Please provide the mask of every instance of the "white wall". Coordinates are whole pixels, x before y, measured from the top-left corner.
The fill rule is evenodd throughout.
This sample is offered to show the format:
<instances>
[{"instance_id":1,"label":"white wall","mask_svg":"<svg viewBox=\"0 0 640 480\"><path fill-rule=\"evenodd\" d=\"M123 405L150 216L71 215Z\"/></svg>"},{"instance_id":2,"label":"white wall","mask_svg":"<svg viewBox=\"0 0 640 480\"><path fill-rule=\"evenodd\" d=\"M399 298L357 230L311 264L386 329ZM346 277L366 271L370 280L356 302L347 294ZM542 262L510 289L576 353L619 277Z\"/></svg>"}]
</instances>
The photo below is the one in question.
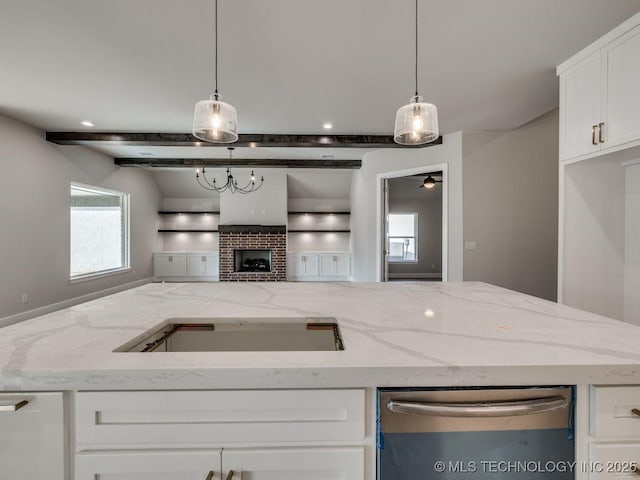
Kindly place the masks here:
<instances>
[{"instance_id":1,"label":"white wall","mask_svg":"<svg viewBox=\"0 0 640 480\"><path fill-rule=\"evenodd\" d=\"M462 134L458 132L444 136L443 144L419 149L382 149L365 155L361 169L354 172L352 177L351 200L352 221L351 242L353 280L358 281L376 281L379 277L381 260L380 243L381 214L380 207L381 200L378 196L379 182L378 175L398 171L424 166L447 164L449 178L448 211L448 281L462 281Z\"/></svg>"},{"instance_id":2,"label":"white wall","mask_svg":"<svg viewBox=\"0 0 640 480\"><path fill-rule=\"evenodd\" d=\"M258 190L249 194L244 194L225 192L220 195L220 225L287 225L287 178L286 173L264 172L264 185ZM243 184L242 179L244 174L238 176L239 184Z\"/></svg>"},{"instance_id":3,"label":"white wall","mask_svg":"<svg viewBox=\"0 0 640 480\"><path fill-rule=\"evenodd\" d=\"M625 293L623 319L628 322L640 325L640 161L625 168L625 255L624 288Z\"/></svg>"},{"instance_id":4,"label":"white wall","mask_svg":"<svg viewBox=\"0 0 640 480\"><path fill-rule=\"evenodd\" d=\"M476 242L476 250L464 250L464 280L479 280L554 301L557 295L557 223L558 201L558 113L556 109L510 132L464 132L462 140L463 163L464 231L464 242Z\"/></svg>"},{"instance_id":5,"label":"white wall","mask_svg":"<svg viewBox=\"0 0 640 480\"><path fill-rule=\"evenodd\" d=\"M0 318L143 279L152 275L152 253L156 245L160 196L155 180L146 170L135 168L121 168L114 165L111 158L79 146L60 147L45 141L44 132L0 115L0 163L2 170L0 177L0 223L2 230L0 237L0 250L2 257L0 272ZM130 253L132 271L74 284L69 284L70 199L69 188L72 181L130 193L131 248ZM21 304L21 295L27 293L27 304Z\"/></svg>"}]
</instances>

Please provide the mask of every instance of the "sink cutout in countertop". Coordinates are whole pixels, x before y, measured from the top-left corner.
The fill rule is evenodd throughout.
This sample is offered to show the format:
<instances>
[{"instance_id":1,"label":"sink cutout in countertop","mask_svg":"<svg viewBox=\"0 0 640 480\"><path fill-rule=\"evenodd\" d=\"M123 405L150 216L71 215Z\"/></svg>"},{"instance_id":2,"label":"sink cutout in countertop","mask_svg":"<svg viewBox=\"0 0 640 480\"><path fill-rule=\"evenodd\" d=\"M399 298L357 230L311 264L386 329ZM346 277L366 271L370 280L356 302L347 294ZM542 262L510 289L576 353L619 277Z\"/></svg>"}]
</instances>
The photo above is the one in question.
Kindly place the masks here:
<instances>
[{"instance_id":1,"label":"sink cutout in countertop","mask_svg":"<svg viewBox=\"0 0 640 480\"><path fill-rule=\"evenodd\" d=\"M339 351L344 349L336 318L311 318L296 318L171 318L118 348L113 352L144 352L148 353L169 352L235 352L280 351Z\"/></svg>"}]
</instances>

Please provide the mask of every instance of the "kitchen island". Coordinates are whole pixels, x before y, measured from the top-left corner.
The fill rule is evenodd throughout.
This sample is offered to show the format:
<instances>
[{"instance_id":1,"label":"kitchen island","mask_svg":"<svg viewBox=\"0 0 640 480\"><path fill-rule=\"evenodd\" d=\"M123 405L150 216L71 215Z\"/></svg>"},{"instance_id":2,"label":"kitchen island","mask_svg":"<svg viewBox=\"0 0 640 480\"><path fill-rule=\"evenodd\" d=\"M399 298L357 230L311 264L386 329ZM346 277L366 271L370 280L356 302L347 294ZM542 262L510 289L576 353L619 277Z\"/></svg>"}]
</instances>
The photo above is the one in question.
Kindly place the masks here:
<instances>
[{"instance_id":1,"label":"kitchen island","mask_svg":"<svg viewBox=\"0 0 640 480\"><path fill-rule=\"evenodd\" d=\"M167 456L158 452L173 448L176 457L172 463L196 468L193 478L201 478L198 452L183 448L208 448L222 456L221 472L234 458L241 464L263 465L253 456L233 457L243 448L280 447L277 464L295 464L295 448L303 448L319 466L343 462L336 472L350 480L375 478L375 387L429 386L578 385L576 461L594 460L589 451L615 419L593 413L596 397L603 406L624 392L627 403L640 402L640 333L640 328L483 283L266 283L150 284L0 329L0 388L18 398L21 392L62 392L62 403L71 413L59 415L70 444L64 455L64 476L50 478L93 478L114 465L143 473L151 458L162 463ZM346 349L342 351L240 352L185 352L157 353L113 352L119 347L169 318L215 318L285 319L335 317ZM640 421L627 414L621 426L631 425L621 438L640 439ZM332 418L330 427L315 414L302 418L294 417L300 402ZM242 413L256 416L254 402L259 400L263 410L276 417L253 424ZM208 437L197 429L214 422L226 432L224 438ZM219 413L216 421L196 416L209 408ZM620 455L640 455L640 444L635 444ZM169 421L153 413L173 408Z\"/></svg>"}]
</instances>

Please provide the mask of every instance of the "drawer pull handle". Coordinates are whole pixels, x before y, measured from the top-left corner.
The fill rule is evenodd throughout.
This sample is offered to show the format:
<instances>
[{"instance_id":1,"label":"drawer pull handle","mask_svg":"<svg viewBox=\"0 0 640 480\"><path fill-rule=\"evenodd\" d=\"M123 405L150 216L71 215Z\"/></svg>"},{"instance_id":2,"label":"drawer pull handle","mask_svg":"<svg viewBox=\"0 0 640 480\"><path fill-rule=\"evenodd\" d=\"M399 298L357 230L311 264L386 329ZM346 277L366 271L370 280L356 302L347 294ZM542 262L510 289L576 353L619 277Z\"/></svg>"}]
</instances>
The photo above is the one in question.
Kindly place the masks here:
<instances>
[{"instance_id":1,"label":"drawer pull handle","mask_svg":"<svg viewBox=\"0 0 640 480\"><path fill-rule=\"evenodd\" d=\"M639 417L640 417L640 408L633 408L632 410L631 408L631 413Z\"/></svg>"},{"instance_id":2,"label":"drawer pull handle","mask_svg":"<svg viewBox=\"0 0 640 480\"><path fill-rule=\"evenodd\" d=\"M598 143L596 139L596 130L598 126L597 125L593 125L592 128L592 144L594 145L598 145Z\"/></svg>"},{"instance_id":3,"label":"drawer pull handle","mask_svg":"<svg viewBox=\"0 0 640 480\"><path fill-rule=\"evenodd\" d=\"M232 479L234 475L234 471L232 470L230 470L227 475L226 478L226 480L232 480Z\"/></svg>"},{"instance_id":4,"label":"drawer pull handle","mask_svg":"<svg viewBox=\"0 0 640 480\"><path fill-rule=\"evenodd\" d=\"M599 143L605 143L604 136L604 122L600 123L599 123L598 127L599 131Z\"/></svg>"},{"instance_id":5,"label":"drawer pull handle","mask_svg":"<svg viewBox=\"0 0 640 480\"><path fill-rule=\"evenodd\" d=\"M548 397L510 401L505 401L474 403L430 403L390 400L387 404L387 409L392 412L402 414L436 416L455 417L501 417L523 415L546 412L564 408L570 403L565 397L559 396Z\"/></svg>"},{"instance_id":6,"label":"drawer pull handle","mask_svg":"<svg viewBox=\"0 0 640 480\"><path fill-rule=\"evenodd\" d=\"M207 474L206 480L212 480L214 476L214 472L213 471L209 471L208 476Z\"/></svg>"},{"instance_id":7,"label":"drawer pull handle","mask_svg":"<svg viewBox=\"0 0 640 480\"><path fill-rule=\"evenodd\" d=\"M20 400L22 401L14 402L0 402L0 412L12 412L16 411L25 406L29 403L27 400Z\"/></svg>"}]
</instances>

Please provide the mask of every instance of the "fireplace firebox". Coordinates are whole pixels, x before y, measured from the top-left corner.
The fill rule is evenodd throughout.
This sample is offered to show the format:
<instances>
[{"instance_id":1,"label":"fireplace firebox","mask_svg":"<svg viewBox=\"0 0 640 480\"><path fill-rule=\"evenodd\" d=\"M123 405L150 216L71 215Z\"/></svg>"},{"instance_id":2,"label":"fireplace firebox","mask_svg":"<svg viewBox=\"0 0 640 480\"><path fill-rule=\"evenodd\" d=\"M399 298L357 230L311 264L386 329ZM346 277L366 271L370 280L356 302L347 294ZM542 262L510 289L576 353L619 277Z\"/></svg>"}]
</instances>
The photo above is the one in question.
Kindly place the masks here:
<instances>
[{"instance_id":1,"label":"fireplace firebox","mask_svg":"<svg viewBox=\"0 0 640 480\"><path fill-rule=\"evenodd\" d=\"M234 272L271 272L271 249L234 249Z\"/></svg>"}]
</instances>

